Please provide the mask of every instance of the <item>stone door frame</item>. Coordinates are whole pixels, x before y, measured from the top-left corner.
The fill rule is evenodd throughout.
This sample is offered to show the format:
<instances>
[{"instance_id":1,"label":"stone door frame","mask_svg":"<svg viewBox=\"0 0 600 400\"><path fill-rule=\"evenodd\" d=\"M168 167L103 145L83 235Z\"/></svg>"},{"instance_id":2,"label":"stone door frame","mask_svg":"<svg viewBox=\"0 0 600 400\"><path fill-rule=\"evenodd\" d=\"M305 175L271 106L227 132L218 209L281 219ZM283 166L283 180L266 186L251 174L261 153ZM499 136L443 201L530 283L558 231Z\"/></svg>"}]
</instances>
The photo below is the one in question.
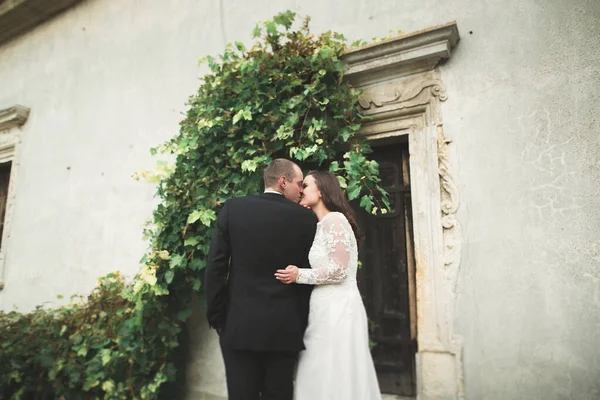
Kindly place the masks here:
<instances>
[{"instance_id":1,"label":"stone door frame","mask_svg":"<svg viewBox=\"0 0 600 400\"><path fill-rule=\"evenodd\" d=\"M347 67L345 78L350 85L363 91L359 104L365 115L372 118L362 126L361 133L371 141L383 143L395 141L408 134L410 158L410 173L416 270L417 334L418 349L416 356L417 398L422 400L437 399L464 399L462 352L462 338L454 332L457 275L459 270L461 247L461 231L456 216L459 203L459 195L455 181L450 154L451 142L444 137L440 103L448 99L437 65L443 60L450 58L452 49L459 40L457 24L453 22L348 51L344 56Z\"/></svg>"},{"instance_id":2,"label":"stone door frame","mask_svg":"<svg viewBox=\"0 0 600 400\"><path fill-rule=\"evenodd\" d=\"M4 219L4 228L2 234L2 245L0 249L0 291L5 287L4 273L8 242L10 235L11 222L16 190L16 178L18 170L19 147L22 139L21 130L22 125L27 121L29 115L30 109L20 105L14 105L14 106L0 110L0 163L12 162L6 208Z\"/></svg>"}]
</instances>

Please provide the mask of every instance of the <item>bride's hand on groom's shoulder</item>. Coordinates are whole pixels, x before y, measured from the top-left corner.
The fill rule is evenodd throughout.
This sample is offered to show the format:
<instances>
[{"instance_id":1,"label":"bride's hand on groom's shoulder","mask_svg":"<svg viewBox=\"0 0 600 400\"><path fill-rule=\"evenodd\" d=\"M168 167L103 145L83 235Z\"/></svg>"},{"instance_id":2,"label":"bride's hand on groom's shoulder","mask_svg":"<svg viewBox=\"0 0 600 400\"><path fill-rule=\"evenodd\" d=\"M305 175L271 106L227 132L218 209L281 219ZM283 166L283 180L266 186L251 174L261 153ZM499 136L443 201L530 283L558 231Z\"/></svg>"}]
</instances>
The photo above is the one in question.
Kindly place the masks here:
<instances>
[{"instance_id":1,"label":"bride's hand on groom's shoulder","mask_svg":"<svg viewBox=\"0 0 600 400\"><path fill-rule=\"evenodd\" d=\"M311 209L311 208L304 200L304 198L302 198L298 204L299 204L305 208L307 209Z\"/></svg>"},{"instance_id":2,"label":"bride's hand on groom's shoulder","mask_svg":"<svg viewBox=\"0 0 600 400\"><path fill-rule=\"evenodd\" d=\"M293 265L287 265L286 269L282 269L278 270L275 274L276 279L280 281L285 284L295 283L299 274L299 270L297 266Z\"/></svg>"}]
</instances>

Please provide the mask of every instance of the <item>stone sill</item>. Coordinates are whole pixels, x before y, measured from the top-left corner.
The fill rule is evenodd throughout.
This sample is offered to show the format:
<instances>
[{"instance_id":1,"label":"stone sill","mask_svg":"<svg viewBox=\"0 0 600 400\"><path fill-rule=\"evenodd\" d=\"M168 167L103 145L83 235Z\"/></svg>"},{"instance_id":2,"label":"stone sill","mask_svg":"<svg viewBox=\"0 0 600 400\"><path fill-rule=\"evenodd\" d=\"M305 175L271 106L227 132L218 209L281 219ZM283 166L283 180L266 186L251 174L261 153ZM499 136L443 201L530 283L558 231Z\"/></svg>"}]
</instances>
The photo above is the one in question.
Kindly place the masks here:
<instances>
[{"instance_id":1,"label":"stone sill","mask_svg":"<svg viewBox=\"0 0 600 400\"><path fill-rule=\"evenodd\" d=\"M77 3L83 0L6 0L0 1L0 45L19 36L51 18L60 12Z\"/></svg>"}]
</instances>

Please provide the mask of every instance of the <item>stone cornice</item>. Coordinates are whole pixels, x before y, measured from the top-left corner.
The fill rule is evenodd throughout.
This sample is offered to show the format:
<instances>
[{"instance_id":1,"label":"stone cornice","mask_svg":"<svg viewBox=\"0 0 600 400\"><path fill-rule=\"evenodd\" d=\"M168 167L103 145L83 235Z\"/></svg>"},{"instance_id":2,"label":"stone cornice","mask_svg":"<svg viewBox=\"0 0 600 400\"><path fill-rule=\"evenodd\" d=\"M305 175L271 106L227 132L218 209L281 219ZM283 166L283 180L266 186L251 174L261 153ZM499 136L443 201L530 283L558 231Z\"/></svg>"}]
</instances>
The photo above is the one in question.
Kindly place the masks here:
<instances>
[{"instance_id":1,"label":"stone cornice","mask_svg":"<svg viewBox=\"0 0 600 400\"><path fill-rule=\"evenodd\" d=\"M15 127L19 127L23 125L27 120L30 110L29 108L19 105L14 106L0 110L0 131L7 130Z\"/></svg>"},{"instance_id":2,"label":"stone cornice","mask_svg":"<svg viewBox=\"0 0 600 400\"><path fill-rule=\"evenodd\" d=\"M451 51L460 38L456 22L450 23L364 46L348 50L342 58L347 63L347 69L345 73L345 80L353 86L363 86L383 80L387 80L433 69L442 60L450 57Z\"/></svg>"},{"instance_id":3,"label":"stone cornice","mask_svg":"<svg viewBox=\"0 0 600 400\"><path fill-rule=\"evenodd\" d=\"M5 0L0 2L0 44L8 41L22 34L54 16L58 13L75 4L83 0Z\"/></svg>"}]
</instances>

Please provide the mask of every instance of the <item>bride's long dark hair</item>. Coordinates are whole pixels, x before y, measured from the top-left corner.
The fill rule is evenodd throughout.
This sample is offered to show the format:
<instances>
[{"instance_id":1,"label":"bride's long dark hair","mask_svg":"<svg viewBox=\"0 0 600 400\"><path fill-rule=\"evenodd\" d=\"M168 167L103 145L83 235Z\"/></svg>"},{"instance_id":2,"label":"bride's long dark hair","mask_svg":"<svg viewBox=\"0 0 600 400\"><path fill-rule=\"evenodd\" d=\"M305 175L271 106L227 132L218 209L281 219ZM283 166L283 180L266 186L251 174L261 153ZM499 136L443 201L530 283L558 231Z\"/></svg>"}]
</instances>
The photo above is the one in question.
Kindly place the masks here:
<instances>
[{"instance_id":1,"label":"bride's long dark hair","mask_svg":"<svg viewBox=\"0 0 600 400\"><path fill-rule=\"evenodd\" d=\"M346 217L351 226L358 245L360 245L363 238L363 234L357 225L355 215L342 189L336 176L330 172L326 171L321 171L313 170L308 172L307 176L313 176L317 186L321 193L323 202L326 208L331 212L340 212Z\"/></svg>"}]
</instances>

